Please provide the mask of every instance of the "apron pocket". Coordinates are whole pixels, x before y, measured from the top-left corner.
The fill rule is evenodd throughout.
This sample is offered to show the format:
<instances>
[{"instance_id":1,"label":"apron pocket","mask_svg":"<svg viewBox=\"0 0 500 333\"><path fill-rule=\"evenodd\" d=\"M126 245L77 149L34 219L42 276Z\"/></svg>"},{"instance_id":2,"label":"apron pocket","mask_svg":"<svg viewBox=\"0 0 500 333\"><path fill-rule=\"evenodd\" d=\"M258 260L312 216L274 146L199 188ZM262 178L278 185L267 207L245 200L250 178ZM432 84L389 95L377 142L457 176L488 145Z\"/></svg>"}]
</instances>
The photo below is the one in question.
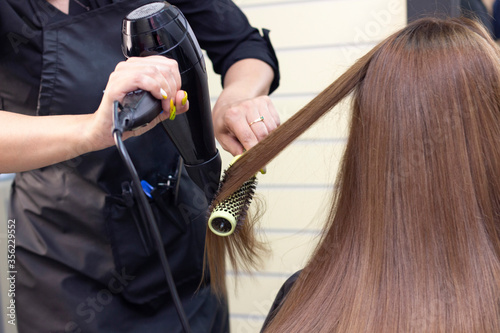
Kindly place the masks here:
<instances>
[{"instance_id":1,"label":"apron pocket","mask_svg":"<svg viewBox=\"0 0 500 333\"><path fill-rule=\"evenodd\" d=\"M106 220L106 229L111 245L116 272L125 272L132 278L123 291L123 297L132 303L141 304L153 301L169 292L167 284L154 239L147 221L143 219L137 204L132 204L125 191L123 196L110 196L106 198L105 208ZM154 201L150 202L163 242L167 257L177 288L188 282L197 282L188 284L196 286L202 279L202 273L207 205L201 191L191 180L186 178L181 181L177 205L169 205L165 207L165 201L161 202L161 209L159 208L160 202Z\"/></svg>"}]
</instances>

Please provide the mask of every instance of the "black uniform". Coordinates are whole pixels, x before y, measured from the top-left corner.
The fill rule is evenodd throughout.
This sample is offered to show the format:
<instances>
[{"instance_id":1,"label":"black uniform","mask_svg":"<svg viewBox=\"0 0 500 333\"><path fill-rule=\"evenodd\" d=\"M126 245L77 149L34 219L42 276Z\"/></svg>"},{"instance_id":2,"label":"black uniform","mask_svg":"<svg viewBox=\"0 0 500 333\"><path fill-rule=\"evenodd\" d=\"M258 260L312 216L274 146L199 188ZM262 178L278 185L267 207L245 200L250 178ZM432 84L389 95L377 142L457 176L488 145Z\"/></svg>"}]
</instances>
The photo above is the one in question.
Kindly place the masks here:
<instances>
[{"instance_id":1,"label":"black uniform","mask_svg":"<svg viewBox=\"0 0 500 333\"><path fill-rule=\"evenodd\" d=\"M262 328L261 332L268 327L270 323L274 318L280 309L280 308L289 292L299 277L301 271L298 271L287 279L283 284L279 290L267 315Z\"/></svg>"},{"instance_id":2,"label":"black uniform","mask_svg":"<svg viewBox=\"0 0 500 333\"><path fill-rule=\"evenodd\" d=\"M167 287L162 269L149 234L142 226L141 217L130 191L130 178L115 147L90 153L62 163L16 175L12 190L10 217L16 221L16 308L19 333L70 332L181 332L181 327ZM123 58L121 51L121 21L127 13L152 0L71 0L70 15L65 15L43 0L0 0L0 109L32 115L82 114L94 112L98 107L109 75ZM201 280L207 202L203 194L188 177L183 169L178 170L179 156L163 129L159 126L140 137L128 139L125 143L141 178L153 185L163 183L171 175L180 182L178 197L174 198L170 187L161 188L157 200L151 203L156 214L177 288L194 332L224 332L228 330L227 307L218 303L205 287L195 293ZM268 62L275 70L274 90L278 84L278 67L275 55L266 33L262 36L250 26L242 13L231 1L221 0L180 1L170 1L183 12L214 65L214 70L223 75L234 62L246 58L256 58Z\"/></svg>"}]
</instances>

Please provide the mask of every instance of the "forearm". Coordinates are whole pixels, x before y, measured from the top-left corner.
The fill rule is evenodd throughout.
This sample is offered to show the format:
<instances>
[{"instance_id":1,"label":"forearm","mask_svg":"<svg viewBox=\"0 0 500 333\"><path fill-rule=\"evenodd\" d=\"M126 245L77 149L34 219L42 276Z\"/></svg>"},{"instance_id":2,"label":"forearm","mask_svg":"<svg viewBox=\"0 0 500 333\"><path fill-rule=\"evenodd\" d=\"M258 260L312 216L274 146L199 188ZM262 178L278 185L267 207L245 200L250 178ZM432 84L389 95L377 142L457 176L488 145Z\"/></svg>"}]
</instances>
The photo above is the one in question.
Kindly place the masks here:
<instances>
[{"instance_id":1,"label":"forearm","mask_svg":"<svg viewBox=\"0 0 500 333\"><path fill-rule=\"evenodd\" d=\"M96 149L87 139L87 127L93 115L42 116L44 117L27 116L0 110L0 173L19 172L38 168L67 160Z\"/></svg>"},{"instance_id":2,"label":"forearm","mask_svg":"<svg viewBox=\"0 0 500 333\"><path fill-rule=\"evenodd\" d=\"M274 77L273 69L266 63L257 59L243 59L232 65L227 72L224 79L224 88L217 101L215 109L217 108L217 104L225 104L269 94L269 89Z\"/></svg>"},{"instance_id":3,"label":"forearm","mask_svg":"<svg viewBox=\"0 0 500 333\"><path fill-rule=\"evenodd\" d=\"M266 63L256 59L245 59L235 63L227 72L224 81L224 90L220 95L213 109L213 119L215 135L222 147L233 155L237 155L249 149L275 129L280 123L279 116L270 99L267 95L274 78L274 70ZM250 123L258 119L262 119L260 124L250 127Z\"/></svg>"}]
</instances>

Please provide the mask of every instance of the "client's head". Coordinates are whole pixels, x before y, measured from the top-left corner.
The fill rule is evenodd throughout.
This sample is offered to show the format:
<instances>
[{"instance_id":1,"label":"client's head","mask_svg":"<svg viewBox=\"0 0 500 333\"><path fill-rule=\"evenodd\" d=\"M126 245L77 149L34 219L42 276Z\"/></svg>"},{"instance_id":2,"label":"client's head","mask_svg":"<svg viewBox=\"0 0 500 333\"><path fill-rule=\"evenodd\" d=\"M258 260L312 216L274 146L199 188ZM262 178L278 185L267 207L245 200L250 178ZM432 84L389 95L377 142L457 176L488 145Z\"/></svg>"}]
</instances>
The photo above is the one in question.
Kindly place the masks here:
<instances>
[{"instance_id":1,"label":"client's head","mask_svg":"<svg viewBox=\"0 0 500 333\"><path fill-rule=\"evenodd\" d=\"M223 199L270 161L282 150L343 98L352 95L352 115L346 148L337 178L331 212L325 224L323 236L310 260L268 328L268 332L316 332L495 331L500 331L500 120L500 52L485 29L470 20L429 18L413 22L380 43L301 110L238 160L226 175L226 180L216 200Z\"/></svg>"}]
</instances>

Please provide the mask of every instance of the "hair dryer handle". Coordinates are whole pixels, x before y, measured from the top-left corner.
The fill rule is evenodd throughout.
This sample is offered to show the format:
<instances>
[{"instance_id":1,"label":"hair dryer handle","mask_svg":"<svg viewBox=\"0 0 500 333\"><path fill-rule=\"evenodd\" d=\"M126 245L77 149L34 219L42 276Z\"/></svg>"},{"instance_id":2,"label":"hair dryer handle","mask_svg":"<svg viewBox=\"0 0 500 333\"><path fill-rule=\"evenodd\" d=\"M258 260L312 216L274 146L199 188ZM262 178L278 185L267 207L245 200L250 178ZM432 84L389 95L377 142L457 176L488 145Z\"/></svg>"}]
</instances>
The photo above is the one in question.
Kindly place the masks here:
<instances>
[{"instance_id":1,"label":"hair dryer handle","mask_svg":"<svg viewBox=\"0 0 500 333\"><path fill-rule=\"evenodd\" d=\"M161 102L149 93L149 92L141 90L137 90L127 94L124 98L120 106L121 110L118 114L118 121L117 125L122 132L136 129L146 125L157 117L162 112Z\"/></svg>"}]
</instances>

